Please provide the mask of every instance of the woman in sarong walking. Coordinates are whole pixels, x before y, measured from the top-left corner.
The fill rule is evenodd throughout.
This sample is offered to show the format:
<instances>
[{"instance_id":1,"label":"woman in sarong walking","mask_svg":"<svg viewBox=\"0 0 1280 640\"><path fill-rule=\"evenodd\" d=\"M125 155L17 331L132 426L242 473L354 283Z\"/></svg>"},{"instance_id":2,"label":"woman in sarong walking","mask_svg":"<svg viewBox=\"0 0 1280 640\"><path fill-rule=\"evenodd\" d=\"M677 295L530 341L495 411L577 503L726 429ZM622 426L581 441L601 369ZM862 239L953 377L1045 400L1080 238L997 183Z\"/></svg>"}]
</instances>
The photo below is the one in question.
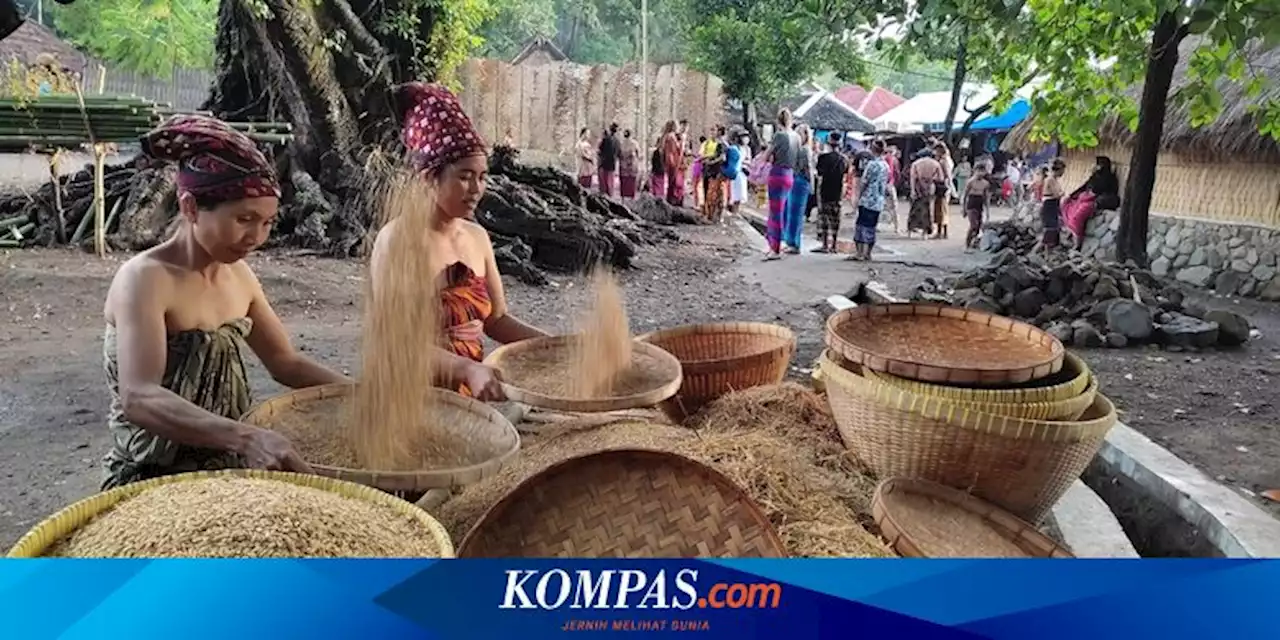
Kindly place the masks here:
<instances>
[{"instance_id":1,"label":"woman in sarong walking","mask_svg":"<svg viewBox=\"0 0 1280 640\"><path fill-rule=\"evenodd\" d=\"M774 134L765 159L771 164L766 183L768 202L768 215L766 227L766 237L769 249L763 259L767 260L776 260L780 258L784 221L788 211L789 198L794 181L793 171L799 147L799 143L795 133L790 130L791 116L789 110L784 109L779 112L776 120L778 129Z\"/></svg>"}]
</instances>

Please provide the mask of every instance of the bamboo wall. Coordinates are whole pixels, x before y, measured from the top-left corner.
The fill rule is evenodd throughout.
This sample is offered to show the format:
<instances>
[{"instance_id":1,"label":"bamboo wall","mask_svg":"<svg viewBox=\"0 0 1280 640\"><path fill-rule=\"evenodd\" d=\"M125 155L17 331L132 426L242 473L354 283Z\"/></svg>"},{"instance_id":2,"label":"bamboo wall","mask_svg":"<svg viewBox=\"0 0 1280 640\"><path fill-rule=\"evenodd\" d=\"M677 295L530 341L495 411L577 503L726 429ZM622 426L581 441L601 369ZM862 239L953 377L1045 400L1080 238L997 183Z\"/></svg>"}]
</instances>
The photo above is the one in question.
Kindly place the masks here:
<instances>
[{"instance_id":1,"label":"bamboo wall","mask_svg":"<svg viewBox=\"0 0 1280 640\"><path fill-rule=\"evenodd\" d=\"M532 152L533 157L556 158L559 164L571 163L579 129L587 127L597 134L614 121L623 129L631 129L638 138L641 132L641 118L647 115L648 137L655 141L665 121L688 119L691 131L700 136L711 125L724 123L722 84L718 78L688 69L682 65L651 65L643 75L636 63L619 68L606 65L589 66L566 62L514 65L500 60L472 59L459 72L463 87L460 98L482 135L490 142L501 143L509 129L518 148ZM641 82L649 83L649 114L641 114Z\"/></svg>"},{"instance_id":2,"label":"bamboo wall","mask_svg":"<svg viewBox=\"0 0 1280 640\"><path fill-rule=\"evenodd\" d=\"M1264 162L1224 161L1218 157L1166 152L1159 157L1152 207L1154 213L1201 219L1225 223L1249 224L1280 230L1280 165ZM1112 159L1121 178L1122 193L1130 159L1130 149L1112 145L1094 149L1068 150L1062 155L1068 165L1064 183L1068 190L1073 189L1087 179L1097 155L1106 155Z\"/></svg>"}]
</instances>

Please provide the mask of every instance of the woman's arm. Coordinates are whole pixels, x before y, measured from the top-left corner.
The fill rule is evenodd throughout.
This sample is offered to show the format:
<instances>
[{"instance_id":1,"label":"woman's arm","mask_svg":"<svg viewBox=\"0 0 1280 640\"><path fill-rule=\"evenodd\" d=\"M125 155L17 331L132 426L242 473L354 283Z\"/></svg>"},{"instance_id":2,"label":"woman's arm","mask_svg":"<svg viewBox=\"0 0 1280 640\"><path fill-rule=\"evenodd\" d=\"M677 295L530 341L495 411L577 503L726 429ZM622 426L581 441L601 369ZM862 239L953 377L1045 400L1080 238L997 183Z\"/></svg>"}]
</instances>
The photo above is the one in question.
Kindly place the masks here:
<instances>
[{"instance_id":1,"label":"woman's arm","mask_svg":"<svg viewBox=\"0 0 1280 640\"><path fill-rule=\"evenodd\" d=\"M167 356L167 338L164 300L169 292L164 279L154 272L160 268L129 264L118 276L111 307L117 339L118 389L125 418L140 428L178 444L227 451L241 451L249 435L249 426L207 411L163 387L162 382Z\"/></svg>"},{"instance_id":2,"label":"woman's arm","mask_svg":"<svg viewBox=\"0 0 1280 640\"><path fill-rule=\"evenodd\" d=\"M492 310L485 322L485 334L499 343L506 344L534 338L549 336L547 332L527 324L512 315L508 311L504 288L493 251L492 244L487 233L477 225L477 241L480 242L485 255L485 278L488 291L492 304Z\"/></svg>"},{"instance_id":3,"label":"woman's arm","mask_svg":"<svg viewBox=\"0 0 1280 640\"><path fill-rule=\"evenodd\" d=\"M250 305L248 315L254 324L246 341L276 382L294 389L330 384L351 384L354 380L322 365L297 351L292 344L281 321L267 300L259 281L248 266L243 265L248 285L253 288L253 300Z\"/></svg>"}]
</instances>

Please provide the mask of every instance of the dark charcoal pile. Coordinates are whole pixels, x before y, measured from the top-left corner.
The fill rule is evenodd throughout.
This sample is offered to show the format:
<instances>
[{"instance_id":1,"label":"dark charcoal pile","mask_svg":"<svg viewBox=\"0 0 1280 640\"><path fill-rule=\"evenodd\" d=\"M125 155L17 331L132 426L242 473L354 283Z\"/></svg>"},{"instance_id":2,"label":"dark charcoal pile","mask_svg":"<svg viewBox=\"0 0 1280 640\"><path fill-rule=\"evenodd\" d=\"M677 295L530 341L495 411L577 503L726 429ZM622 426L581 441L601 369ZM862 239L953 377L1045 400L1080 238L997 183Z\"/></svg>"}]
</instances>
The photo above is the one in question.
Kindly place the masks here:
<instances>
[{"instance_id":1,"label":"dark charcoal pile","mask_svg":"<svg viewBox=\"0 0 1280 640\"><path fill-rule=\"evenodd\" d=\"M913 290L911 299L971 308L1030 321L1071 346L1120 348L1139 344L1160 344L1173 351L1243 345L1250 337L1250 322L1241 315L1223 310L1210 311L1186 300L1181 290L1164 284L1148 271L1130 266L1079 258L1056 257L1047 262L1038 257L1019 255L1013 248L1005 248L985 266L942 281L928 279Z\"/></svg>"},{"instance_id":2,"label":"dark charcoal pile","mask_svg":"<svg viewBox=\"0 0 1280 640\"><path fill-rule=\"evenodd\" d=\"M629 205L582 188L572 176L554 169L522 165L514 149L496 147L490 159L491 178L475 219L492 234L499 271L538 286L548 281L543 271L578 272L601 261L622 268L630 267L638 247L678 238L668 226L701 222L694 212L645 197ZM32 191L0 195L0 247L43 246L72 243L89 249L92 245L93 192L92 165L60 179L61 220L52 182ZM135 159L105 168L107 242L113 249L142 250L160 242L176 210L172 167L145 167L145 160ZM280 220L268 246L300 247L339 257L359 255L368 244L353 217L336 215L357 204L332 202L307 174L295 173L282 203Z\"/></svg>"}]
</instances>

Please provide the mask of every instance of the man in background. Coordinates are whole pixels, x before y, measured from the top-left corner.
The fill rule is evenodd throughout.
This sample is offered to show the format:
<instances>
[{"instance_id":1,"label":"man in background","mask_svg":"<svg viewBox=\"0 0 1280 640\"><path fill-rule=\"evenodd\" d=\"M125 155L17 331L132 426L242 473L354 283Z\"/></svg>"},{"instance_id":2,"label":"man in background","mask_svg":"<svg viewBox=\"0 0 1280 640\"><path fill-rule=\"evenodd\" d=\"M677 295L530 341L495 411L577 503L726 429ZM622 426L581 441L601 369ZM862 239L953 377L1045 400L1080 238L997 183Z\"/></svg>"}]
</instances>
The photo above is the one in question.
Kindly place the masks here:
<instances>
[{"instance_id":1,"label":"man in background","mask_svg":"<svg viewBox=\"0 0 1280 640\"><path fill-rule=\"evenodd\" d=\"M841 135L837 132L833 132L828 135L827 150L817 158L815 170L817 182L816 190L818 201L817 235L821 246L814 250L815 253L836 253L842 210L842 203L846 177L849 172L849 164L842 152Z\"/></svg>"},{"instance_id":2,"label":"man in background","mask_svg":"<svg viewBox=\"0 0 1280 640\"><path fill-rule=\"evenodd\" d=\"M613 186L621 153L620 143L617 137L619 126L616 122L610 125L601 138L598 148L598 189L607 196L613 196Z\"/></svg>"}]
</instances>

